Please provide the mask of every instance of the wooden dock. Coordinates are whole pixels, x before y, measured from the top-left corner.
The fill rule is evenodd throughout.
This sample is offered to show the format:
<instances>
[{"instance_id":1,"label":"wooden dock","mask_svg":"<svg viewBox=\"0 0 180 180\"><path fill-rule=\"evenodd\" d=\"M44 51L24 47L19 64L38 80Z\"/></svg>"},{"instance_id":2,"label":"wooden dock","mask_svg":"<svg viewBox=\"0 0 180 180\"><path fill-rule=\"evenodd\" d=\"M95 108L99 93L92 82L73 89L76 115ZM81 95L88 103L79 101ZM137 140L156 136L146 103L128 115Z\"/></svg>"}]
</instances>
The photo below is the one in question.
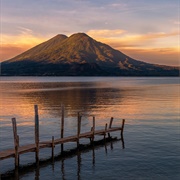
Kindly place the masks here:
<instances>
[{"instance_id":1,"label":"wooden dock","mask_svg":"<svg viewBox=\"0 0 180 180\"><path fill-rule=\"evenodd\" d=\"M14 149L9 149L2 151L0 151L0 160L6 159L12 157L16 158L15 159L15 167L19 167L19 160L20 154L23 154L29 152L35 152L36 162L40 161L39 160L39 151L40 149L49 147L52 148L52 157L54 157L54 149L55 145L61 144L61 151L62 153L64 149L63 145L68 142L77 142L77 147L78 149L80 139L84 138L88 138L90 139L90 143L93 143L95 136L100 135L102 135L105 139L108 134L109 138L111 132L120 131L121 138L123 139L123 133L125 121L123 118L122 123L123 124L119 127L112 127L113 118L110 119L109 127L106 123L104 129L96 130L95 129L95 117L93 117L93 127L92 125L90 132L80 133L81 129L81 117L82 117L80 113L78 113L77 122L78 125L77 130L77 134L72 136L64 137L64 106L62 106L61 129L61 138L55 139L54 140L54 135L51 140L45 141L39 141L39 122L38 107L39 106L35 105L35 143L21 146L19 146L19 137L17 133L16 119L12 118L13 131L14 137Z\"/></svg>"}]
</instances>

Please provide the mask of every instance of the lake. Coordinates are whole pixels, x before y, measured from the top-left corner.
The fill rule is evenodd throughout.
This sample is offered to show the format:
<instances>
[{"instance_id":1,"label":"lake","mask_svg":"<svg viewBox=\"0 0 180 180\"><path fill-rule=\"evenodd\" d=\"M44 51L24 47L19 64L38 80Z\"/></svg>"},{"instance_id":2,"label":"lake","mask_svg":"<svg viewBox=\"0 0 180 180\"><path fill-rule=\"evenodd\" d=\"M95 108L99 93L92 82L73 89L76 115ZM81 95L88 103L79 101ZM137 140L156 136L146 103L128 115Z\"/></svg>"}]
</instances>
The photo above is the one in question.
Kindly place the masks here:
<instances>
[{"instance_id":1,"label":"lake","mask_svg":"<svg viewBox=\"0 0 180 180\"><path fill-rule=\"evenodd\" d=\"M53 161L49 161L37 167L26 168L26 171L19 171L18 177L12 174L11 175L13 179L40 179L44 180L55 179L86 179L105 179L109 180L130 179L141 179L145 180L156 179L160 180L171 179L175 180L180 178L180 81L178 77L74 77L0 77L0 151L14 147L11 118L15 117L17 121L17 130L20 137L20 145L28 144L34 142L34 105L37 104L39 108L40 128L40 140L50 140L53 135L56 138L60 137L60 128L61 104L65 105L65 136L73 135L76 133L77 121L77 112L83 113L82 122L82 132L89 131L92 125L92 117L96 116L96 129L104 128L105 124L109 122L110 118L114 117L113 126L120 126L122 119L125 119L124 137L125 149L120 141L112 143L83 152L77 154L66 158L59 158ZM0 161L0 172L5 179L14 168L14 158L4 160ZM20 165L23 167L35 162L35 156L33 152L20 156ZM45 159L51 156L51 149L49 148L40 150L40 158ZM75 147L77 143L69 143L65 145L65 151ZM60 152L60 145L55 148L56 155ZM120 138L120 132L115 132L111 134ZM86 144L90 140L82 140L81 143Z\"/></svg>"}]
</instances>

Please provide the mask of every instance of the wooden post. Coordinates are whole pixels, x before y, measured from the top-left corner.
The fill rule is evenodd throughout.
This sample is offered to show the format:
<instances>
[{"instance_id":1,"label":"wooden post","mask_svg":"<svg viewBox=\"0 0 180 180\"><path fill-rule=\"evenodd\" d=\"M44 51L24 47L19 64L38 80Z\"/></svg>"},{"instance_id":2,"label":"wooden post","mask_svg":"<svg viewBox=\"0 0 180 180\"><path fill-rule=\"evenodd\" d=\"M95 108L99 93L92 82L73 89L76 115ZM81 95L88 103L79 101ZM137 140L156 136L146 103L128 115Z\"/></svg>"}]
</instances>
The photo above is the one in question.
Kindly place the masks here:
<instances>
[{"instance_id":1,"label":"wooden post","mask_svg":"<svg viewBox=\"0 0 180 180\"><path fill-rule=\"evenodd\" d=\"M125 119L122 120L121 135L121 139L123 139L123 133L124 129Z\"/></svg>"},{"instance_id":2,"label":"wooden post","mask_svg":"<svg viewBox=\"0 0 180 180\"><path fill-rule=\"evenodd\" d=\"M36 162L39 161L39 119L38 110L38 106L36 105L34 105L35 115L35 137L36 151Z\"/></svg>"},{"instance_id":3,"label":"wooden post","mask_svg":"<svg viewBox=\"0 0 180 180\"><path fill-rule=\"evenodd\" d=\"M65 137L64 136L64 106L62 103L61 108L61 138ZM63 142L61 145L61 154L63 152L64 148Z\"/></svg>"},{"instance_id":4,"label":"wooden post","mask_svg":"<svg viewBox=\"0 0 180 180\"><path fill-rule=\"evenodd\" d=\"M16 119L14 118L12 118L13 132L14 137L14 141L15 155L15 167L19 167L19 155L18 151L19 147L19 136L17 134L17 130Z\"/></svg>"},{"instance_id":5,"label":"wooden post","mask_svg":"<svg viewBox=\"0 0 180 180\"><path fill-rule=\"evenodd\" d=\"M79 145L79 113L78 111L77 124L77 148Z\"/></svg>"},{"instance_id":6,"label":"wooden post","mask_svg":"<svg viewBox=\"0 0 180 180\"><path fill-rule=\"evenodd\" d=\"M79 112L78 112L77 125L77 148L79 145L79 139L81 128L81 117Z\"/></svg>"},{"instance_id":7,"label":"wooden post","mask_svg":"<svg viewBox=\"0 0 180 180\"><path fill-rule=\"evenodd\" d=\"M106 122L105 129L104 137L105 147L105 151L107 155L107 150L106 137L107 128L107 124Z\"/></svg>"},{"instance_id":8,"label":"wooden post","mask_svg":"<svg viewBox=\"0 0 180 180\"><path fill-rule=\"evenodd\" d=\"M92 143L94 141L94 137L95 129L95 117L93 117L93 122L92 135Z\"/></svg>"},{"instance_id":9,"label":"wooden post","mask_svg":"<svg viewBox=\"0 0 180 180\"><path fill-rule=\"evenodd\" d=\"M54 141L54 136L52 136L52 159L54 159L54 146L55 148Z\"/></svg>"},{"instance_id":10,"label":"wooden post","mask_svg":"<svg viewBox=\"0 0 180 180\"><path fill-rule=\"evenodd\" d=\"M105 141L107 129L107 124L106 122L105 127L104 139Z\"/></svg>"},{"instance_id":11,"label":"wooden post","mask_svg":"<svg viewBox=\"0 0 180 180\"><path fill-rule=\"evenodd\" d=\"M113 117L111 117L109 125L109 129L110 128L112 127Z\"/></svg>"},{"instance_id":12,"label":"wooden post","mask_svg":"<svg viewBox=\"0 0 180 180\"><path fill-rule=\"evenodd\" d=\"M111 117L109 125L109 129L112 127L113 117ZM111 137L109 132L108 135L109 139Z\"/></svg>"}]
</instances>

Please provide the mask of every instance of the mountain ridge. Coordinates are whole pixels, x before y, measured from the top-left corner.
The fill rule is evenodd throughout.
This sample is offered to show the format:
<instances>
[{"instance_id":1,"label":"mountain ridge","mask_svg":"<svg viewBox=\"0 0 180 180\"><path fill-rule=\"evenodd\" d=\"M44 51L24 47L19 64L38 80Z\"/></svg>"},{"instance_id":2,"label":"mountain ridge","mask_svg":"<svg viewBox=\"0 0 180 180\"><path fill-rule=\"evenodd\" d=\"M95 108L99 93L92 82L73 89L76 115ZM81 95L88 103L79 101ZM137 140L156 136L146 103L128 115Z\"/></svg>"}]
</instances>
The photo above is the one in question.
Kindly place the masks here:
<instances>
[{"instance_id":1,"label":"mountain ridge","mask_svg":"<svg viewBox=\"0 0 180 180\"><path fill-rule=\"evenodd\" d=\"M140 76L165 76L169 75L171 76L175 76L179 75L179 68L161 65L147 63L145 62L136 60L126 55L120 51L114 49L108 45L95 40L86 34L84 33L77 33L68 37L65 35L59 34L48 40L40 44L9 60L2 62L2 67L1 74L4 75L70 75L111 75Z\"/></svg>"}]
</instances>

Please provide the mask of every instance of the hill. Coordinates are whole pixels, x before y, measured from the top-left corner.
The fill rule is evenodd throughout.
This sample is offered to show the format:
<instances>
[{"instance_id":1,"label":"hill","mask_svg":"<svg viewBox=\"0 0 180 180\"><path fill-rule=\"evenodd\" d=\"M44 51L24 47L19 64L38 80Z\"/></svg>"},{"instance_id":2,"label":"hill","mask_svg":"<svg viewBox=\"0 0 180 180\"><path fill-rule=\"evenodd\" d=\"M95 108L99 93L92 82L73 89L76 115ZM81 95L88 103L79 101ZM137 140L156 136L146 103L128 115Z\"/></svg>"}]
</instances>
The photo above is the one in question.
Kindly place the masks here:
<instances>
[{"instance_id":1,"label":"hill","mask_svg":"<svg viewBox=\"0 0 180 180\"><path fill-rule=\"evenodd\" d=\"M1 75L34 75L67 76L86 75L97 76L101 75L104 76L108 75L117 76L179 76L179 69L176 67L165 66L161 65L157 65L135 60L119 51L114 49L108 45L97 41L90 37L84 33L78 33L72 35L69 37L60 34L54 37L47 41L40 44L17 56L9 60L5 61L1 63Z\"/></svg>"}]
</instances>

